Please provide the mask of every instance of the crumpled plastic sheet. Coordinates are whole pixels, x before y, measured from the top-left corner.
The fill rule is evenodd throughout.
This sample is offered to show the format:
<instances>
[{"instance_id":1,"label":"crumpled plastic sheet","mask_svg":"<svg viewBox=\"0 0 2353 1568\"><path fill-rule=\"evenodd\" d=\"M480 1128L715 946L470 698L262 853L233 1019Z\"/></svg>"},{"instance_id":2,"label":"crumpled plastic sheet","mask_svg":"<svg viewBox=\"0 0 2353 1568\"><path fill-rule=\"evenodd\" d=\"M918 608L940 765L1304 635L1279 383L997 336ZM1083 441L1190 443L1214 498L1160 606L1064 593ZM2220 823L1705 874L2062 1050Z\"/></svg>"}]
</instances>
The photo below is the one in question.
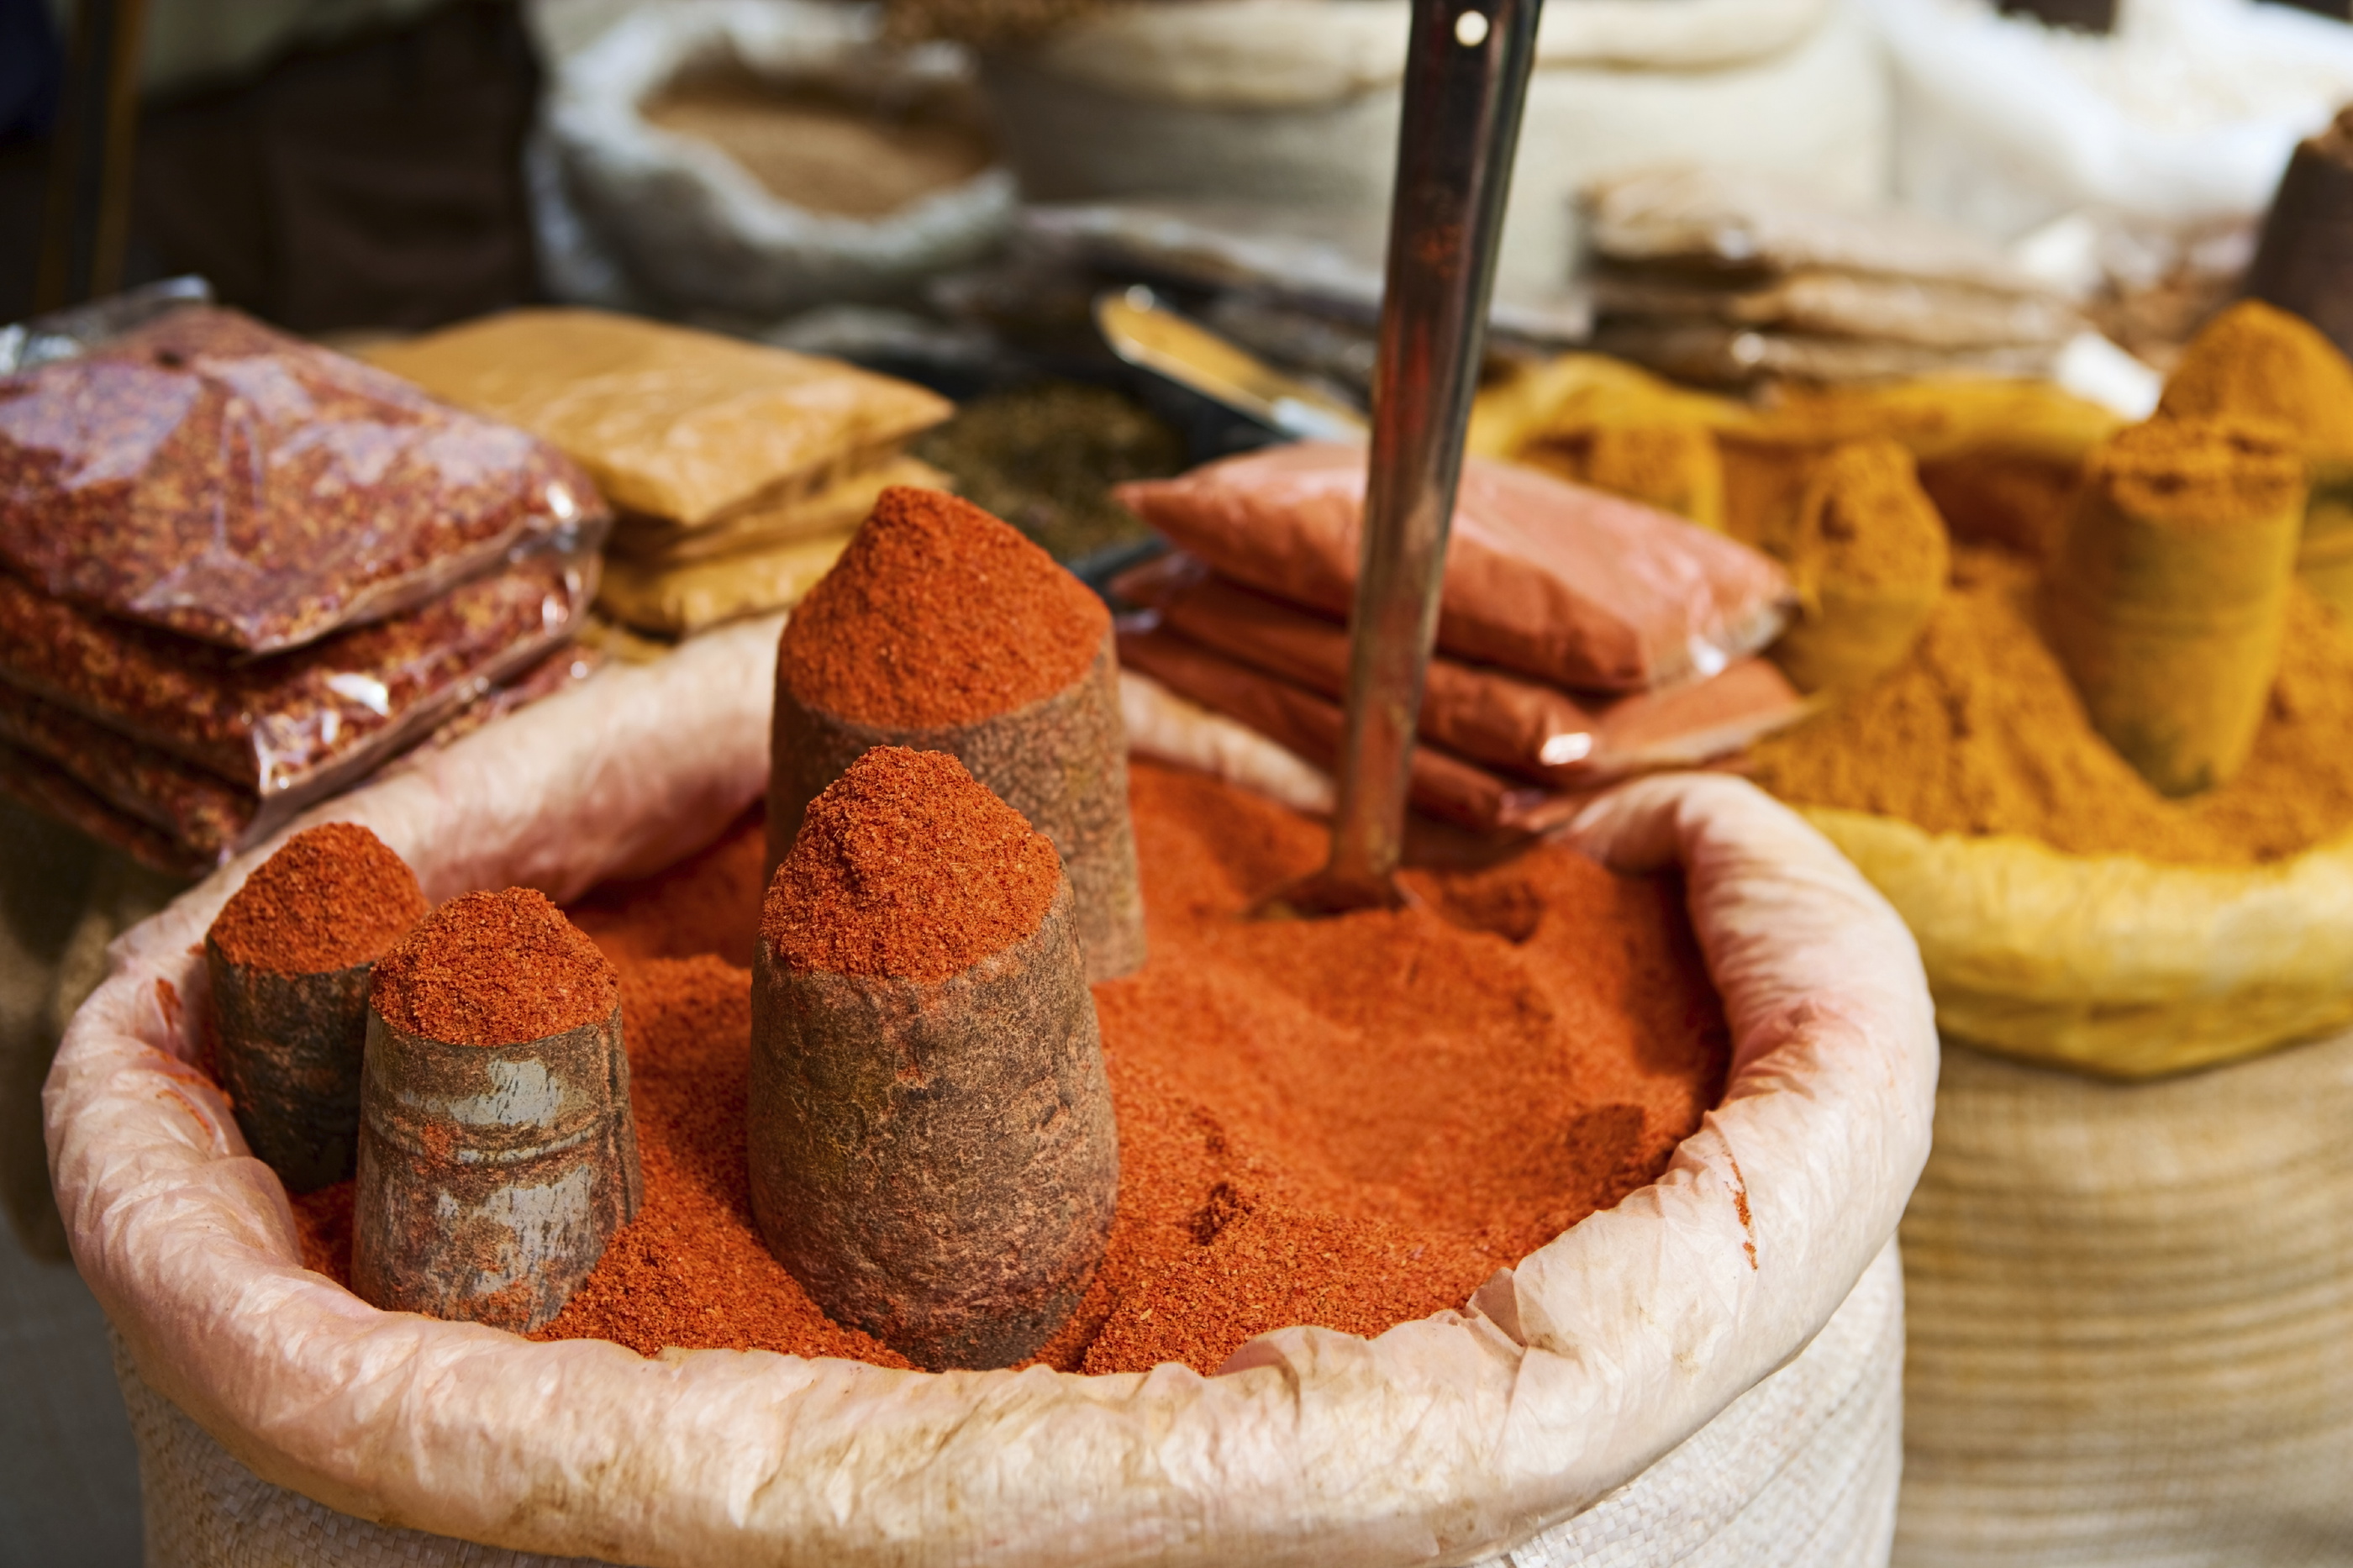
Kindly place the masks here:
<instances>
[{"instance_id":1,"label":"crumpled plastic sheet","mask_svg":"<svg viewBox=\"0 0 2353 1568\"><path fill-rule=\"evenodd\" d=\"M1695 926L1736 1042L1727 1094L1655 1183L1494 1276L1466 1306L1367 1340L1305 1327L1260 1336L1210 1378L1179 1366L1099 1378L1031 1370L932 1375L760 1352L699 1351L649 1360L603 1341L535 1344L493 1329L378 1311L301 1265L290 1210L277 1178L248 1153L219 1092L191 1066L206 1003L197 939L264 849L241 858L115 944L112 974L72 1021L44 1097L53 1173L80 1269L111 1316L140 1373L260 1476L357 1516L522 1550L677 1568L747 1564L1472 1563L1574 1513L1645 1468L1810 1342L1889 1238L1926 1152L1937 1056L1928 998L1913 944L1890 908L1799 819L1737 780L1679 775L1624 785L1584 810L1570 840L1617 868L1683 868ZM431 897L520 881L564 900L607 878L648 873L712 837L765 784L775 620L701 637L658 665L610 670L313 815L365 823L409 860Z\"/></svg>"}]
</instances>

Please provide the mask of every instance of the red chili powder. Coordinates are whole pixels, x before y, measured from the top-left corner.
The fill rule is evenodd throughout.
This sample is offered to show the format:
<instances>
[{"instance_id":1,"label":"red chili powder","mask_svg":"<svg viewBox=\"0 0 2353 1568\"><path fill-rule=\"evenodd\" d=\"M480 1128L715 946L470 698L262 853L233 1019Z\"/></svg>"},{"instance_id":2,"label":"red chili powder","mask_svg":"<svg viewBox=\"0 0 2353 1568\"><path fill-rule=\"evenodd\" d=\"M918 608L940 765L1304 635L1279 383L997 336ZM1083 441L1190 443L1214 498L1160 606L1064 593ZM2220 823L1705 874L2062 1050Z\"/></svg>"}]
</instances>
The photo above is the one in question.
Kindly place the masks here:
<instances>
[{"instance_id":1,"label":"red chili powder","mask_svg":"<svg viewBox=\"0 0 2353 1568\"><path fill-rule=\"evenodd\" d=\"M523 888L467 893L439 907L375 965L370 1000L386 1022L414 1036L447 1044L489 1047L533 1041L605 1018L617 1000L616 972L602 952L539 891Z\"/></svg>"},{"instance_id":2,"label":"red chili powder","mask_svg":"<svg viewBox=\"0 0 2353 1568\"><path fill-rule=\"evenodd\" d=\"M225 958L242 967L289 974L311 974L343 969L377 959L425 915L429 906L410 868L370 830L353 823L329 823L295 834L251 874L223 908L208 932Z\"/></svg>"},{"instance_id":3,"label":"red chili powder","mask_svg":"<svg viewBox=\"0 0 2353 1568\"><path fill-rule=\"evenodd\" d=\"M795 971L941 982L1037 931L1060 879L1060 862L1050 842L946 753L891 747L870 750L811 802L793 848L780 867L765 900L760 930L778 959Z\"/></svg>"},{"instance_id":4,"label":"red chili powder","mask_svg":"<svg viewBox=\"0 0 2353 1568\"><path fill-rule=\"evenodd\" d=\"M1066 689L1089 668L1110 630L1109 612L1096 596L1016 530L967 502L940 491L894 487L887 489L841 558L795 610L779 643L778 680L809 708L854 722L895 729L930 729L966 724L1016 710Z\"/></svg>"},{"instance_id":5,"label":"red chili powder","mask_svg":"<svg viewBox=\"0 0 2353 1568\"><path fill-rule=\"evenodd\" d=\"M1210 1373L1254 1333L1301 1322L1369 1335L1463 1302L1492 1272L1652 1179L1721 1092L1730 1056L1724 1018L1684 919L1678 879L1621 878L1567 851L1539 847L1484 870L1408 873L1423 901L1412 910L1311 922L1255 922L1240 918L1263 893L1322 862L1324 827L1211 779L1137 761L1130 771L1153 958L1140 973L1095 987L1122 1138L1121 1205L1104 1263L1083 1306L1039 1359L1069 1371L1135 1372L1171 1360ZM543 1338L605 1337L650 1355L668 1346L752 1348L901 1364L882 1346L827 1321L760 1244L750 1215L744 1148L749 974L717 960L632 959L642 935L617 923L599 931L620 962L648 1204ZM348 1254L349 1185L298 1201L309 1261L341 1279ZM701 857L711 902L748 928L756 910L721 846ZM673 882L645 906L666 921L685 893Z\"/></svg>"}]
</instances>

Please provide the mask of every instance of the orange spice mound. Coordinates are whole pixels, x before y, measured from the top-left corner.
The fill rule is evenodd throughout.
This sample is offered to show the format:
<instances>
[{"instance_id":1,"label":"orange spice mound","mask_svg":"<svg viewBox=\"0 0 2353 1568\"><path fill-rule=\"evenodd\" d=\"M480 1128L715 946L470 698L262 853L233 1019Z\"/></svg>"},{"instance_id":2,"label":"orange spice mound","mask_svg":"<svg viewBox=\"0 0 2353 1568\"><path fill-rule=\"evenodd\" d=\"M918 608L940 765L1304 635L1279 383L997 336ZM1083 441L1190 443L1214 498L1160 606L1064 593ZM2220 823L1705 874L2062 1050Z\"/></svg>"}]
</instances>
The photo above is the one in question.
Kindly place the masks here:
<instances>
[{"instance_id":1,"label":"orange spice mound","mask_svg":"<svg viewBox=\"0 0 2353 1568\"><path fill-rule=\"evenodd\" d=\"M811 802L792 850L781 865L765 900L760 930L775 955L793 971L940 982L1037 932L1060 881L1060 862L1050 842L946 753L884 746L866 752Z\"/></svg>"},{"instance_id":2,"label":"orange spice mound","mask_svg":"<svg viewBox=\"0 0 2353 1568\"><path fill-rule=\"evenodd\" d=\"M251 874L223 908L208 932L224 958L242 967L285 974L320 974L375 960L427 912L428 904L410 868L370 830L354 823L328 823L294 835Z\"/></svg>"},{"instance_id":3,"label":"orange spice mound","mask_svg":"<svg viewBox=\"0 0 2353 1568\"><path fill-rule=\"evenodd\" d=\"M967 502L938 491L894 487L887 489L841 558L797 608L779 642L778 679L807 707L849 721L895 729L932 729L972 723L1026 706L1066 689L1088 669L1109 632L1109 613L1099 599L1020 532Z\"/></svg>"},{"instance_id":4,"label":"orange spice mound","mask_svg":"<svg viewBox=\"0 0 2353 1568\"><path fill-rule=\"evenodd\" d=\"M1486 870L1409 872L1420 906L1324 922L1256 922L1239 918L1262 893L1322 861L1322 826L1210 779L1137 761L1131 772L1153 959L1140 973L1095 987L1123 1146L1119 1212L1105 1259L1085 1302L1039 1360L1067 1370L1126 1373L1173 1361L1211 1373L1253 1334L1297 1323L1370 1335L1462 1302L1493 1271L1654 1178L1721 1092L1729 1059L1724 1017L1689 931L1676 879L1621 878L1568 852L1541 847ZM748 1068L748 974L715 959L637 958L663 941L628 927L628 911L601 905L596 933L618 961L648 1203L543 1338L605 1337L650 1355L667 1346L753 1348L902 1364L871 1339L828 1322L760 1244L750 1215L744 1124ZM754 894L726 868L761 827L749 820L644 898L647 923L672 921L695 883L746 929L758 912ZM349 1184L298 1202L308 1261L340 1278L348 1247Z\"/></svg>"},{"instance_id":5,"label":"orange spice mound","mask_svg":"<svg viewBox=\"0 0 2353 1568\"><path fill-rule=\"evenodd\" d=\"M513 888L465 894L439 907L375 965L370 1002L385 1021L411 1035L449 1045L491 1047L535 1040L606 1018L617 1000L615 972L599 949L538 890Z\"/></svg>"},{"instance_id":6,"label":"orange spice mound","mask_svg":"<svg viewBox=\"0 0 2353 1568\"><path fill-rule=\"evenodd\" d=\"M751 977L746 971L708 956L649 961L625 971L622 999L647 1202L638 1216L613 1237L598 1267L535 1339L606 1338L651 1356L668 1346L738 1345L850 1358L900 1368L911 1364L875 1339L829 1321L762 1242L751 1212L745 1131Z\"/></svg>"}]
</instances>

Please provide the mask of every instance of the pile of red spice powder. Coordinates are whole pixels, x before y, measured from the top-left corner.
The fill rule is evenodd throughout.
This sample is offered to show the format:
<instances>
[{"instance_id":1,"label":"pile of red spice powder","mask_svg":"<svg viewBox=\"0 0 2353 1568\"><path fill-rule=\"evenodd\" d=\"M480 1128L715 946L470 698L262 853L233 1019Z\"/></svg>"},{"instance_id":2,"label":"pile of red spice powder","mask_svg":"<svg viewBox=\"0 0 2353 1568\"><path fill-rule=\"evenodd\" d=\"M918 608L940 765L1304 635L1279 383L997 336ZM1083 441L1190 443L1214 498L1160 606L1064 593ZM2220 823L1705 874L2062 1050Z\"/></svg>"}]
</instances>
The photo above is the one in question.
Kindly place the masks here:
<instances>
[{"instance_id":1,"label":"pile of red spice powder","mask_svg":"<svg viewBox=\"0 0 2353 1568\"><path fill-rule=\"evenodd\" d=\"M223 908L207 933L224 958L241 967L287 974L316 974L376 960L425 916L429 906L410 868L370 830L353 823L329 823L295 834L251 874Z\"/></svg>"},{"instance_id":2,"label":"pile of red spice powder","mask_svg":"<svg viewBox=\"0 0 2353 1568\"><path fill-rule=\"evenodd\" d=\"M1621 878L1567 851L1540 847L1481 870L1409 872L1418 907L1315 922L1242 919L1262 894L1320 864L1328 843L1322 826L1204 776L1137 762L1131 773L1152 957L1141 973L1095 988L1123 1143L1120 1207L1105 1261L1083 1306L1039 1359L1062 1369L1124 1373L1174 1360L1210 1373L1252 1334L1301 1322L1369 1335L1463 1302L1491 1273L1652 1179L1721 1092L1730 1056L1724 1017L1684 918L1678 879ZM648 1202L542 1339L603 1337L651 1355L669 1346L754 1348L904 1364L873 1340L828 1322L760 1243L750 1213L744 1138L749 1023L748 952L760 900L761 824L750 816L712 847L658 879L595 893L574 912L619 965ZM298 1201L310 1265L341 1279L348 1251L349 1184Z\"/></svg>"},{"instance_id":3,"label":"pile of red spice powder","mask_svg":"<svg viewBox=\"0 0 2353 1568\"><path fill-rule=\"evenodd\" d=\"M435 910L375 965L369 1000L385 1022L414 1036L448 1045L491 1047L533 1041L606 1018L618 999L615 969L596 945L535 889L513 888L460 895Z\"/></svg>"},{"instance_id":4,"label":"pile of red spice powder","mask_svg":"<svg viewBox=\"0 0 2353 1568\"><path fill-rule=\"evenodd\" d=\"M932 729L967 724L1020 708L1064 689L1086 671L1108 636L1111 617L1102 601L1021 533L966 501L939 491L895 487L887 489L839 562L797 606L779 642L778 679L804 705L843 720L890 729Z\"/></svg>"},{"instance_id":5,"label":"pile of red spice powder","mask_svg":"<svg viewBox=\"0 0 2353 1568\"><path fill-rule=\"evenodd\" d=\"M794 970L931 982L943 981L1037 931L1060 883L1060 864L1051 843L946 753L879 747L865 753L810 804L802 827L765 901L760 929L778 958Z\"/></svg>"}]
</instances>

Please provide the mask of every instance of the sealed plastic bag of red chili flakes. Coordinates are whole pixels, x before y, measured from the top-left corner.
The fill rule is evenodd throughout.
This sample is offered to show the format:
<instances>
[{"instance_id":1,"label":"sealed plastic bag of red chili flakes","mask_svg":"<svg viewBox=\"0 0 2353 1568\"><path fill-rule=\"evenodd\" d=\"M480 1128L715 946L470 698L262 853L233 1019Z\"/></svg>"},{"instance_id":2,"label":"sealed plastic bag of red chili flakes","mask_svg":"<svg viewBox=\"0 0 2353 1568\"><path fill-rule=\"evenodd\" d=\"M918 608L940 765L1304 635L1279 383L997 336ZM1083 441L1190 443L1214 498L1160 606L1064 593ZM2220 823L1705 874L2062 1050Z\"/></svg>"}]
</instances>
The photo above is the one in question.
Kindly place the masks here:
<instances>
[{"instance_id":1,"label":"sealed plastic bag of red chili flakes","mask_svg":"<svg viewBox=\"0 0 2353 1568\"><path fill-rule=\"evenodd\" d=\"M0 787L168 869L203 868L267 835L302 806L368 773L503 683L513 684L567 639L595 594L595 559L540 555L461 584L427 604L375 624L350 628L291 652L259 659L93 614L0 572L0 741L13 755L0 759Z\"/></svg>"},{"instance_id":2,"label":"sealed plastic bag of red chili flakes","mask_svg":"<svg viewBox=\"0 0 2353 1568\"><path fill-rule=\"evenodd\" d=\"M248 653L279 652L415 607L507 559L547 550L566 554L600 544L609 514L583 473L553 447L522 431L443 405L392 375L217 308L176 310L82 354L0 380L0 562L47 593L111 615Z\"/></svg>"}]
</instances>

